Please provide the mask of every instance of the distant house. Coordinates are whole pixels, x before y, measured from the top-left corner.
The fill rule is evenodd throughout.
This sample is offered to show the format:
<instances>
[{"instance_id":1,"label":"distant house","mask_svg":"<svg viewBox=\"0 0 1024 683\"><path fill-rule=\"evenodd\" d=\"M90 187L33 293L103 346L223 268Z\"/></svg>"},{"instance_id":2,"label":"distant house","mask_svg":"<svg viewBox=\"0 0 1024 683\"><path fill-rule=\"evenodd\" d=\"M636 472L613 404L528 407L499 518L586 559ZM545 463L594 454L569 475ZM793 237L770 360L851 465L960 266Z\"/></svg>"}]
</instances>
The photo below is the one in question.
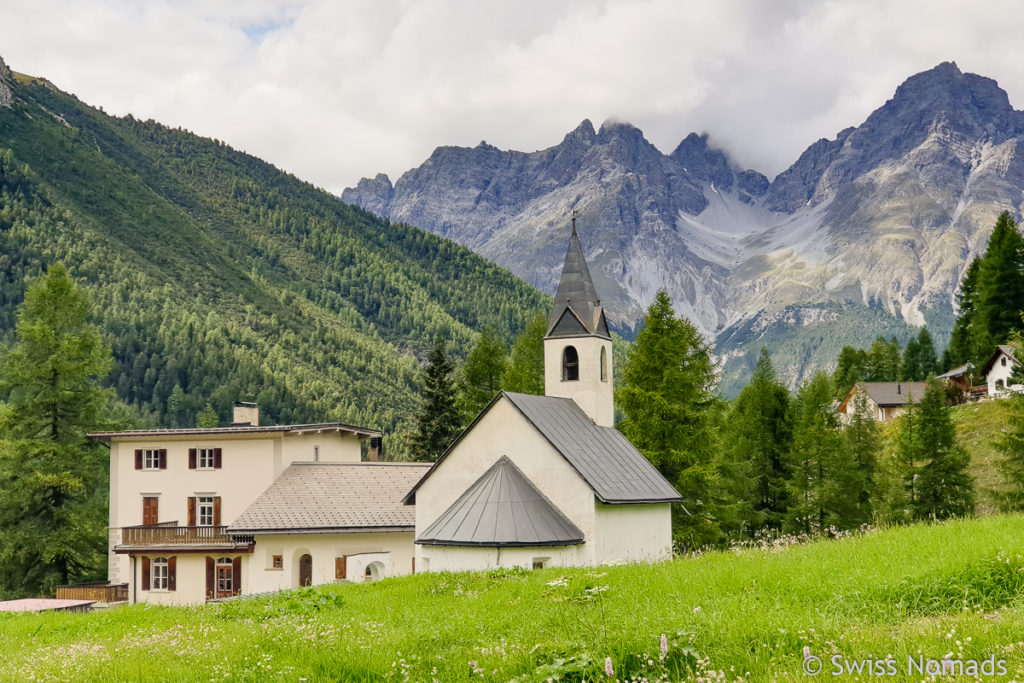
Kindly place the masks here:
<instances>
[{"instance_id":1,"label":"distant house","mask_svg":"<svg viewBox=\"0 0 1024 683\"><path fill-rule=\"evenodd\" d=\"M1024 388L1021 384L1011 384L1011 375L1022 364L1016 357L1014 347L1007 345L998 345L993 353L982 368L982 374L985 378L988 388L988 396L994 397L1014 392L1023 392Z\"/></svg>"},{"instance_id":2,"label":"distant house","mask_svg":"<svg viewBox=\"0 0 1024 683\"><path fill-rule=\"evenodd\" d=\"M862 382L854 385L840 404L839 411L842 421L847 422L852 418L855 411L855 405L854 396L859 392L863 392L867 397L867 404L874 419L878 422L885 423L894 419L906 411L907 406L912 403L919 403L924 394L926 382Z\"/></svg>"},{"instance_id":3,"label":"distant house","mask_svg":"<svg viewBox=\"0 0 1024 683\"><path fill-rule=\"evenodd\" d=\"M935 377L934 378L956 387L965 392L970 392L972 386L971 377L973 368L971 363L967 363Z\"/></svg>"}]
</instances>

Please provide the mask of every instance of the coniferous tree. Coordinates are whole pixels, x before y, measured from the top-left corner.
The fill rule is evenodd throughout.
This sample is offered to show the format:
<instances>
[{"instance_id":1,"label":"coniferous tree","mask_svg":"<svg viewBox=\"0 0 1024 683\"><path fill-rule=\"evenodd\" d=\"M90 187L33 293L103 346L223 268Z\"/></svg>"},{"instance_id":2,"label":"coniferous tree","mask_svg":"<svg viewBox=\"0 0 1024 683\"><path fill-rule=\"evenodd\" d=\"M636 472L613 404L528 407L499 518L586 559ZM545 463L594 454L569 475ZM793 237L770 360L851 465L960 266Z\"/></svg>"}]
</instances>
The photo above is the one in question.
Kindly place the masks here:
<instances>
[{"instance_id":1,"label":"coniferous tree","mask_svg":"<svg viewBox=\"0 0 1024 683\"><path fill-rule=\"evenodd\" d=\"M898 379L905 381L922 381L936 374L938 363L933 341L927 327L923 327L917 336L911 336L908 340L903 355L901 371Z\"/></svg>"},{"instance_id":2,"label":"coniferous tree","mask_svg":"<svg viewBox=\"0 0 1024 683\"><path fill-rule=\"evenodd\" d=\"M74 580L94 579L102 575L105 563L106 531L106 459L100 447L85 440L87 431L101 427L111 396L97 385L110 367L110 353L96 328L89 323L91 309L88 297L77 286L61 263L52 265L45 276L31 285L19 310L16 345L0 361L0 387L9 399L0 416L0 549L0 592L10 595L52 594L56 586Z\"/></svg>"},{"instance_id":3,"label":"coniferous tree","mask_svg":"<svg viewBox=\"0 0 1024 683\"><path fill-rule=\"evenodd\" d=\"M974 359L978 365L989 355L997 344L1006 343L1013 331L1021 328L1021 314L1024 309L1024 240L1008 212L1003 212L998 218L979 270L973 318L971 322L971 337Z\"/></svg>"},{"instance_id":4,"label":"coniferous tree","mask_svg":"<svg viewBox=\"0 0 1024 683\"><path fill-rule=\"evenodd\" d=\"M537 395L543 395L545 390L544 369L544 336L547 330L547 317L540 312L528 322L525 330L517 339L511 350L508 364L502 377L502 390Z\"/></svg>"},{"instance_id":5,"label":"coniferous tree","mask_svg":"<svg viewBox=\"0 0 1024 683\"><path fill-rule=\"evenodd\" d=\"M971 341L979 275L981 267L981 257L975 257L966 270L960 285L957 297L957 304L959 315L954 325L949 342L943 356L943 366L946 371L973 360L973 349Z\"/></svg>"},{"instance_id":6,"label":"coniferous tree","mask_svg":"<svg viewBox=\"0 0 1024 683\"><path fill-rule=\"evenodd\" d=\"M197 416L197 427L202 428L215 428L219 426L219 417L216 411L210 402L207 402L204 408Z\"/></svg>"},{"instance_id":7,"label":"coniferous tree","mask_svg":"<svg viewBox=\"0 0 1024 683\"><path fill-rule=\"evenodd\" d=\"M446 356L444 342L436 340L429 355L427 365L423 371L421 388L422 404L416 418L416 427L411 440L411 454L413 461L435 461L446 449L458 433L460 426L460 421L456 403L456 395L451 376L454 368L451 362Z\"/></svg>"},{"instance_id":8,"label":"coniferous tree","mask_svg":"<svg viewBox=\"0 0 1024 683\"><path fill-rule=\"evenodd\" d=\"M998 466L1004 482L1004 487L999 493L999 505L1002 510L1008 512L1024 511L1024 394L1014 393L1006 402L1009 414L1006 430L995 439L994 444L1003 457ZM1024 365L1017 367L1011 377L1010 384L1016 383L1024 384ZM1017 350L1015 357L1024 357L1020 350L1024 347L1024 335L1018 332L1014 344Z\"/></svg>"},{"instance_id":9,"label":"coniferous tree","mask_svg":"<svg viewBox=\"0 0 1024 683\"><path fill-rule=\"evenodd\" d=\"M956 443L955 428L950 417L944 389L940 382L930 381L927 386L918 411L918 439L921 455L928 459L921 468L915 491L914 514L917 519L941 519L972 514L974 510L974 491L973 480L967 471L970 460L968 453Z\"/></svg>"},{"instance_id":10,"label":"coniferous tree","mask_svg":"<svg viewBox=\"0 0 1024 683\"><path fill-rule=\"evenodd\" d=\"M476 342L468 355L461 371L457 386L458 390L457 403L464 424L470 422L494 397L501 389L501 380L507 364L506 348L493 328L488 325L478 337Z\"/></svg>"},{"instance_id":11,"label":"coniferous tree","mask_svg":"<svg viewBox=\"0 0 1024 683\"><path fill-rule=\"evenodd\" d=\"M789 474L788 456L792 439L789 392L777 378L767 350L762 348L750 381L741 391L735 400L727 418L723 443L723 457L732 472L728 479L736 484L737 496L746 498L753 513L746 530L751 532L763 526L779 529L789 504L786 484Z\"/></svg>"},{"instance_id":12,"label":"coniferous tree","mask_svg":"<svg viewBox=\"0 0 1024 683\"><path fill-rule=\"evenodd\" d=\"M901 363L901 346L895 337L888 341L879 336L867 352L867 364L865 380L875 382L895 381L899 378Z\"/></svg>"},{"instance_id":13,"label":"coniferous tree","mask_svg":"<svg viewBox=\"0 0 1024 683\"><path fill-rule=\"evenodd\" d=\"M844 346L839 355L837 362L837 366L832 378L836 388L836 396L840 398L845 397L855 384L866 378L868 374L868 353L861 349L857 349L851 346Z\"/></svg>"},{"instance_id":14,"label":"coniferous tree","mask_svg":"<svg viewBox=\"0 0 1024 683\"><path fill-rule=\"evenodd\" d=\"M846 481L839 482L840 487L846 487L846 491L838 491L839 495L847 494L849 498L845 502L840 519L840 527L851 528L873 521L873 502L877 495L876 478L881 442L878 425L873 418L866 393L858 391L853 398L854 411L843 431L845 460L852 465L852 469L845 471Z\"/></svg>"},{"instance_id":15,"label":"coniferous tree","mask_svg":"<svg viewBox=\"0 0 1024 683\"><path fill-rule=\"evenodd\" d=\"M821 371L800 387L794 407L793 439L790 460L791 477L790 486L791 506L787 514L785 528L796 533L819 533L826 529L835 517L835 493L831 485L834 480L836 462L842 450L842 445L838 417L833 407L833 389L830 379Z\"/></svg>"},{"instance_id":16,"label":"coniferous tree","mask_svg":"<svg viewBox=\"0 0 1024 683\"><path fill-rule=\"evenodd\" d=\"M723 537L718 518L718 507L722 505L715 433L720 407L714 388L716 376L708 344L693 324L683 317L677 318L667 295L663 290L657 293L646 314L634 345L624 363L621 380L616 391L616 402L624 416L618 428L659 470L683 497L685 510L676 505L673 511L673 535L678 546L691 548L720 543Z\"/></svg>"}]
</instances>

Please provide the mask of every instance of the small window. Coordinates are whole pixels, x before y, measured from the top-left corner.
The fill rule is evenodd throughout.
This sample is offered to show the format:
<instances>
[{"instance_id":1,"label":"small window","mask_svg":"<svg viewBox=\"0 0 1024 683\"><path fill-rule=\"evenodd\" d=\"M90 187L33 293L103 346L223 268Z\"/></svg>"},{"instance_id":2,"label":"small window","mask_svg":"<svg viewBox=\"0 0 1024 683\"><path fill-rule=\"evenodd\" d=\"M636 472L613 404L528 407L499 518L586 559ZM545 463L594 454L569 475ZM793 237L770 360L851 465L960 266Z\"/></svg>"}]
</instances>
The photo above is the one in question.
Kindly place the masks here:
<instances>
[{"instance_id":1,"label":"small window","mask_svg":"<svg viewBox=\"0 0 1024 683\"><path fill-rule=\"evenodd\" d=\"M198 497L198 526L214 526L215 518L215 514L214 497Z\"/></svg>"},{"instance_id":2,"label":"small window","mask_svg":"<svg viewBox=\"0 0 1024 683\"><path fill-rule=\"evenodd\" d=\"M233 593L233 572L232 559L227 557L217 559L216 565L217 585L217 590L219 594L229 594Z\"/></svg>"},{"instance_id":3,"label":"small window","mask_svg":"<svg viewBox=\"0 0 1024 683\"><path fill-rule=\"evenodd\" d=\"M283 555L272 555L272 569L283 569Z\"/></svg>"},{"instance_id":4,"label":"small window","mask_svg":"<svg viewBox=\"0 0 1024 683\"><path fill-rule=\"evenodd\" d=\"M160 469L160 449L143 449L143 469L148 470L156 470Z\"/></svg>"},{"instance_id":5,"label":"small window","mask_svg":"<svg viewBox=\"0 0 1024 683\"><path fill-rule=\"evenodd\" d=\"M203 448L198 450L198 469L215 469L215 453L213 448Z\"/></svg>"},{"instance_id":6,"label":"small window","mask_svg":"<svg viewBox=\"0 0 1024 683\"><path fill-rule=\"evenodd\" d=\"M313 458L314 462L319 462L319 456L320 452L319 445L314 445L313 450Z\"/></svg>"},{"instance_id":7,"label":"small window","mask_svg":"<svg viewBox=\"0 0 1024 683\"><path fill-rule=\"evenodd\" d=\"M1006 365L1006 357L1002 357L1001 360L1001 364L1004 368Z\"/></svg>"},{"instance_id":8,"label":"small window","mask_svg":"<svg viewBox=\"0 0 1024 683\"><path fill-rule=\"evenodd\" d=\"M600 359L600 380L603 382L607 382L607 352L606 347L602 346L601 350Z\"/></svg>"},{"instance_id":9,"label":"small window","mask_svg":"<svg viewBox=\"0 0 1024 683\"><path fill-rule=\"evenodd\" d=\"M577 381L579 378L579 360L577 350L572 346L566 346L563 351L562 360L562 381Z\"/></svg>"},{"instance_id":10,"label":"small window","mask_svg":"<svg viewBox=\"0 0 1024 683\"><path fill-rule=\"evenodd\" d=\"M151 583L151 590L168 590L169 564L167 557L159 557L152 560Z\"/></svg>"},{"instance_id":11,"label":"small window","mask_svg":"<svg viewBox=\"0 0 1024 683\"><path fill-rule=\"evenodd\" d=\"M544 558L533 558L532 563L532 569L536 570L540 570L545 568L549 558Z\"/></svg>"}]
</instances>

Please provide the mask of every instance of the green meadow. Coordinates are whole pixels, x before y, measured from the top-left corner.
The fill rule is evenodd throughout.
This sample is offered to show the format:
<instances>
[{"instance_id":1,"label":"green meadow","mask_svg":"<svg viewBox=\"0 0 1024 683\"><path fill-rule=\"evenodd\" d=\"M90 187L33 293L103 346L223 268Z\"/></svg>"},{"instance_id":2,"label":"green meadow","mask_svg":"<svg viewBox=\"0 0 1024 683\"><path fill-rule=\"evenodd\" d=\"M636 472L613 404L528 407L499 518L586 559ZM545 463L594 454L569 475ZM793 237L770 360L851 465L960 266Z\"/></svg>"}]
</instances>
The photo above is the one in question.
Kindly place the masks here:
<instances>
[{"instance_id":1,"label":"green meadow","mask_svg":"<svg viewBox=\"0 0 1024 683\"><path fill-rule=\"evenodd\" d=\"M820 679L927 680L929 676L908 665L941 666L969 673L974 661L983 680L1024 680L1024 516L995 517L872 531L862 535L803 543L793 538L651 565L628 565L587 569L420 575L365 584L344 584L190 608L157 608L140 605L87 614L14 615L0 619L0 675L5 680L209 680L408 681L511 680L807 680L805 654L821 659ZM833 675L838 667L859 666L862 674ZM981 666L998 666L997 676L982 676Z\"/></svg>"}]
</instances>

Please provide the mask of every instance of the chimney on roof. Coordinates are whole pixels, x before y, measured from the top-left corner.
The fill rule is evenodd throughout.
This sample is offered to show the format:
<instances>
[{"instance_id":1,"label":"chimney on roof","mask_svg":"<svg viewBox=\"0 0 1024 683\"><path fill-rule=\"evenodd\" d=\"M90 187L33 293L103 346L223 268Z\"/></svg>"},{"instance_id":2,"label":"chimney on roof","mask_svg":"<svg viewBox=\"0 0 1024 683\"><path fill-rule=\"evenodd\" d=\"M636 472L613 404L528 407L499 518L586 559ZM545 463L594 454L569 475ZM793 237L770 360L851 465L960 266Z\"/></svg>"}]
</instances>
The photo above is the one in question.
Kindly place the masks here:
<instances>
[{"instance_id":1,"label":"chimney on roof","mask_svg":"<svg viewBox=\"0 0 1024 683\"><path fill-rule=\"evenodd\" d=\"M374 436L369 439L368 456L368 460L371 462L378 462L382 453L382 437L378 436Z\"/></svg>"},{"instance_id":2,"label":"chimney on roof","mask_svg":"<svg viewBox=\"0 0 1024 683\"><path fill-rule=\"evenodd\" d=\"M901 384L899 383L897 383L897 394L900 395L901 395Z\"/></svg>"},{"instance_id":3,"label":"chimney on roof","mask_svg":"<svg viewBox=\"0 0 1024 683\"><path fill-rule=\"evenodd\" d=\"M259 426L259 412L258 403L238 401L234 403L232 426Z\"/></svg>"}]
</instances>

